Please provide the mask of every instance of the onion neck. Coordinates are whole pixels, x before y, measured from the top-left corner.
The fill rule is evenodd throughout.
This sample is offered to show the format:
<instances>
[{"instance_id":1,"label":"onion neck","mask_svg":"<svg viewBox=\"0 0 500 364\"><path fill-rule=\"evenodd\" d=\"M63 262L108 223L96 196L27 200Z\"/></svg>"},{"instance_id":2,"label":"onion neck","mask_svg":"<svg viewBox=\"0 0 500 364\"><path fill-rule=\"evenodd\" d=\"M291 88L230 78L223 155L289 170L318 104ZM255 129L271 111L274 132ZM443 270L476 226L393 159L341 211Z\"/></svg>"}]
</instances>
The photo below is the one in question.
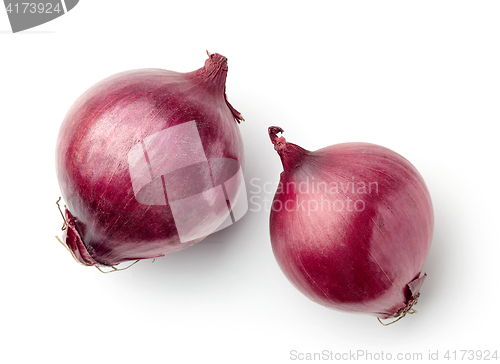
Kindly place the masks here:
<instances>
[{"instance_id":1,"label":"onion neck","mask_svg":"<svg viewBox=\"0 0 500 364\"><path fill-rule=\"evenodd\" d=\"M223 98L226 104L230 110L234 118L238 123L243 120L244 120L241 114L235 109L231 105L228 101L225 90L225 86L228 69L227 58L217 53L213 53L211 54L207 52L209 57L205 62L204 67L188 74L188 77L195 79L197 83L208 91L212 95Z\"/></svg>"},{"instance_id":2,"label":"onion neck","mask_svg":"<svg viewBox=\"0 0 500 364\"><path fill-rule=\"evenodd\" d=\"M227 58L221 55L216 53L211 54L207 53L209 57L205 62L205 66L195 71L194 70L194 75L207 90L214 94L219 95L224 95L225 91L225 85L227 74L228 69L227 62Z\"/></svg>"},{"instance_id":3,"label":"onion neck","mask_svg":"<svg viewBox=\"0 0 500 364\"><path fill-rule=\"evenodd\" d=\"M277 133L283 133L284 131L282 128L274 126L268 128L268 130L271 141L273 144L275 149L278 153L281 159L284 171L290 172L298 168L302 162L305 157L311 153L306 150L295 144L286 142L284 137L279 137Z\"/></svg>"}]
</instances>

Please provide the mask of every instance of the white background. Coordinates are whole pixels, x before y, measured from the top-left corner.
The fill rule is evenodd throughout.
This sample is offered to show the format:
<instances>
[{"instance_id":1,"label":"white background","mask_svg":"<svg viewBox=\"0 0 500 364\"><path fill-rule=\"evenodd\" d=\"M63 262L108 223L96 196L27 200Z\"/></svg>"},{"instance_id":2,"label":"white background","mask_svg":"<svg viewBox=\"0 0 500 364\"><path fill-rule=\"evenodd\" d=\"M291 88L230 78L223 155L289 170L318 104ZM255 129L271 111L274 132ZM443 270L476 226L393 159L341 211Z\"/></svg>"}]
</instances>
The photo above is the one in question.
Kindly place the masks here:
<instances>
[{"instance_id":1,"label":"white background","mask_svg":"<svg viewBox=\"0 0 500 364\"><path fill-rule=\"evenodd\" d=\"M165 1L83 0L65 16L22 33L12 34L6 13L0 10L0 84L2 232L0 275L0 361L7 363L282 363L295 362L290 351L345 353L364 349L374 354L422 353L424 359L438 350L441 360L446 350L498 350L499 224L498 124L500 116L500 4L496 1L248 1ZM228 98L247 120L240 125L246 149L246 179L250 197L257 194L248 182L253 178L277 184L281 163L267 135L269 125L283 126L287 140L313 150L338 142L363 141L385 145L406 157L420 170L431 192L435 210L435 236L425 269L428 274L416 313L389 327L382 327L374 317L336 312L309 301L291 286L279 269L272 254L268 229L269 211L250 211L241 221L190 248L154 261L143 261L126 271L104 275L94 268L79 266L56 240L62 221L54 203L60 194L54 167L55 142L60 123L73 101L91 85L109 75L129 69L154 67L186 72L202 67L207 51L220 53L229 58ZM272 198L274 191L269 189L258 198Z\"/></svg>"}]
</instances>

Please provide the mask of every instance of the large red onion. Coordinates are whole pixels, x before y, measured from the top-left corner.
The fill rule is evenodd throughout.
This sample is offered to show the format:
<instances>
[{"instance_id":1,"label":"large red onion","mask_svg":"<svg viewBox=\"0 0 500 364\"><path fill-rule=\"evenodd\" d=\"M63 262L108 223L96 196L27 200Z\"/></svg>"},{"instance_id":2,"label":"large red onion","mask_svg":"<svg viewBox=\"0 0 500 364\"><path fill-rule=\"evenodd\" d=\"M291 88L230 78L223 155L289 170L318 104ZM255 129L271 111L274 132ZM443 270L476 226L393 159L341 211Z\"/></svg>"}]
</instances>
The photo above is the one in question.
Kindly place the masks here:
<instances>
[{"instance_id":1,"label":"large red onion","mask_svg":"<svg viewBox=\"0 0 500 364\"><path fill-rule=\"evenodd\" d=\"M413 311L412 306L418 299L420 287L426 275L420 274L430 248L433 230L433 211L430 196L423 179L414 166L400 155L384 147L367 143L347 143L334 145L312 152L293 144L278 136L283 130L278 127L269 127L269 134L283 165L279 186L273 201L270 219L270 235L274 254L283 272L295 287L312 300L327 307L343 311L368 314L381 318L400 318Z\"/></svg>"},{"instance_id":2,"label":"large red onion","mask_svg":"<svg viewBox=\"0 0 500 364\"><path fill-rule=\"evenodd\" d=\"M63 121L57 141L56 162L58 180L67 207L65 215L68 226L63 235L63 241L81 263L88 265L112 266L124 261L159 257L195 244L211 233L232 223L246 213L246 194L242 175L243 149L242 140L237 123L243 118L226 100L225 83L227 72L227 59L219 54L211 54L202 69L187 74L158 69L141 69L120 73L103 80L86 91L73 105Z\"/></svg>"}]
</instances>

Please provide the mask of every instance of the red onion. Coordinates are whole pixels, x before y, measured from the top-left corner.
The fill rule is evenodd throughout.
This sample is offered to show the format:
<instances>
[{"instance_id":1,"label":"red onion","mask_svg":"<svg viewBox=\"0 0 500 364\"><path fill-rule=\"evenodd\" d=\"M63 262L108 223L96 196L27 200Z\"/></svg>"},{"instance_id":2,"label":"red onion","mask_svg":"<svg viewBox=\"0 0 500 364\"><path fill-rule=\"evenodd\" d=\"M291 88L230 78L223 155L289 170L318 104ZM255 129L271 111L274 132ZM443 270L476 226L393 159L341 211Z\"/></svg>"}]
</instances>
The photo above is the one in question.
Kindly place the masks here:
<instances>
[{"instance_id":1,"label":"red onion","mask_svg":"<svg viewBox=\"0 0 500 364\"><path fill-rule=\"evenodd\" d=\"M190 73L180 73L158 69L142 69L123 72L107 78L90 88L74 103L63 121L57 141L56 162L58 180L67 208L64 214L68 225L62 239L78 261L87 265L112 266L124 261L154 258L191 246L213 232L227 226L246 213L246 194L242 174L243 144L237 123L244 118L228 102L225 93L225 83L227 72L227 59L219 54L211 54L202 68Z\"/></svg>"},{"instance_id":2,"label":"red onion","mask_svg":"<svg viewBox=\"0 0 500 364\"><path fill-rule=\"evenodd\" d=\"M284 132L280 127L269 127L269 134L275 149L279 154L284 168L272 206L270 220L270 235L274 254L281 269L294 286L312 300L327 307L343 311L373 315L379 318L399 318L414 311L412 307L418 298L420 287L426 275L420 274L430 248L433 230L433 212L430 196L423 179L414 166L400 155L384 147L367 143L347 143L334 145L312 152L288 142L276 134Z\"/></svg>"}]
</instances>

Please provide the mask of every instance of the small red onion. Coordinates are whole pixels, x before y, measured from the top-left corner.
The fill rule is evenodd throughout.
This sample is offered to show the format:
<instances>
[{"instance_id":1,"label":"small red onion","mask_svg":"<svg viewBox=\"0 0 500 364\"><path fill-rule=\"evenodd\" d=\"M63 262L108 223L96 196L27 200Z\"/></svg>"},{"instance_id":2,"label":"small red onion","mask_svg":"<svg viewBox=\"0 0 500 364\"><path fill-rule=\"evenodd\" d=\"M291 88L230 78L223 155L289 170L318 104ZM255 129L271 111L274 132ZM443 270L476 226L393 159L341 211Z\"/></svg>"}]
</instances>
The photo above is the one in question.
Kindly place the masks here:
<instances>
[{"instance_id":1,"label":"small red onion","mask_svg":"<svg viewBox=\"0 0 500 364\"><path fill-rule=\"evenodd\" d=\"M225 83L227 72L227 59L219 54L211 54L201 69L187 74L158 69L141 69L120 73L105 79L89 89L74 103L63 121L57 141L56 162L57 174L63 197L67 205L65 216L68 225L62 239L78 261L86 265L113 266L125 261L159 257L195 244L211 233L232 223L246 213L246 194L242 174L243 144L237 123L244 118L228 102L225 93Z\"/></svg>"},{"instance_id":2,"label":"small red onion","mask_svg":"<svg viewBox=\"0 0 500 364\"><path fill-rule=\"evenodd\" d=\"M283 130L278 127L269 127L269 135L280 157L284 168L271 210L270 223L271 240L274 254L281 269L294 286L312 300L327 307L343 311L373 315L379 318L400 318L414 310L410 307L418 300L420 287L426 275L420 274L430 248L433 231L433 210L430 196L423 179L414 166L400 155L384 147L367 143L347 143L334 145L312 152L293 144L278 136Z\"/></svg>"}]
</instances>

